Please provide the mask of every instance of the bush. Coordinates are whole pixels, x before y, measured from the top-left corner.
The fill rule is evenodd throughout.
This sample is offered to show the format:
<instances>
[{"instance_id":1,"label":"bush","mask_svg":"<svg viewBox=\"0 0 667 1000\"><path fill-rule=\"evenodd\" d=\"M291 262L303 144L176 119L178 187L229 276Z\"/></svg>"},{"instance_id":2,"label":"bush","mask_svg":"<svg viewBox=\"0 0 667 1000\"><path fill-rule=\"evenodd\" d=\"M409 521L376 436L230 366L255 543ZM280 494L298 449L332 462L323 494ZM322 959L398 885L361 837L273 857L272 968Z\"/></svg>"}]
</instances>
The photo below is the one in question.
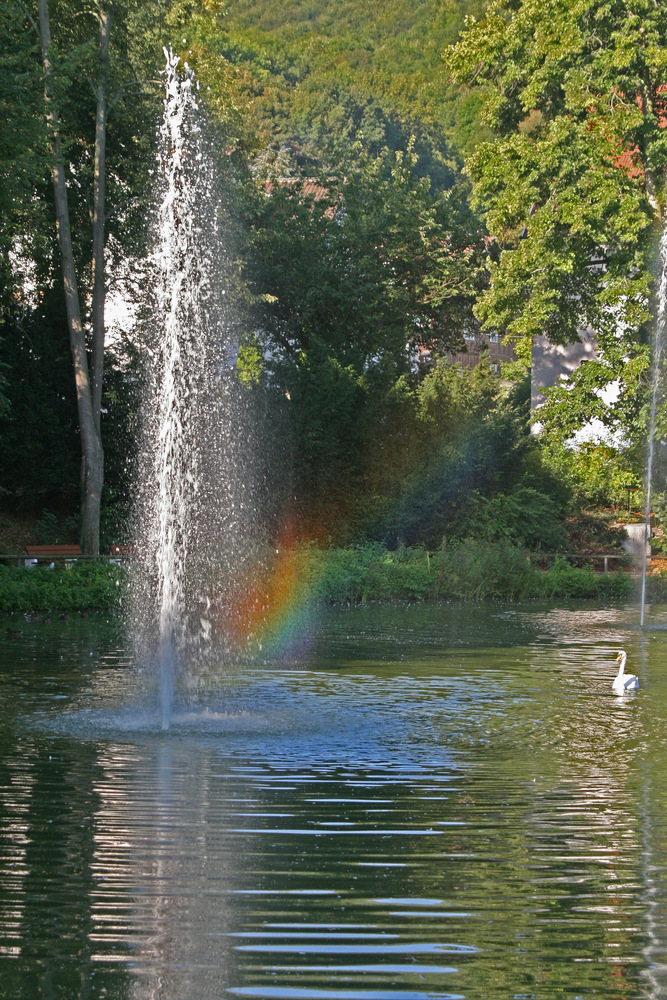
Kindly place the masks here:
<instances>
[{"instance_id":1,"label":"bush","mask_svg":"<svg viewBox=\"0 0 667 1000\"><path fill-rule=\"evenodd\" d=\"M58 563L52 568L40 566L32 568L0 565L0 612L61 612L86 609L96 609L111 610L118 607L122 599L126 575L122 567L103 562L87 561L72 563Z\"/></svg>"},{"instance_id":2,"label":"bush","mask_svg":"<svg viewBox=\"0 0 667 1000\"><path fill-rule=\"evenodd\" d=\"M77 541L79 530L78 518L71 516L59 519L57 515L51 511L44 509L41 518L37 520L35 524L38 544L48 545L60 543L67 540Z\"/></svg>"},{"instance_id":3,"label":"bush","mask_svg":"<svg viewBox=\"0 0 667 1000\"><path fill-rule=\"evenodd\" d=\"M431 559L424 548L409 548L401 547L393 553L378 543L371 543L360 547L331 549L320 553L315 595L324 601L354 603L369 600L409 599L414 600L435 596L436 583L431 564Z\"/></svg>"},{"instance_id":4,"label":"bush","mask_svg":"<svg viewBox=\"0 0 667 1000\"><path fill-rule=\"evenodd\" d=\"M505 540L493 544L477 539L468 539L444 549L440 559L441 591L444 596L473 600L485 598L519 599L530 595L536 572L530 563L524 550Z\"/></svg>"},{"instance_id":5,"label":"bush","mask_svg":"<svg viewBox=\"0 0 667 1000\"><path fill-rule=\"evenodd\" d=\"M667 571L655 570L646 576L646 596L648 601L654 601L663 602L667 600Z\"/></svg>"},{"instance_id":6,"label":"bush","mask_svg":"<svg viewBox=\"0 0 667 1000\"><path fill-rule=\"evenodd\" d=\"M482 540L487 544L507 541L516 547L536 548L540 546L546 551L553 551L563 547L566 540L566 534L559 505L553 498L530 486L518 485L510 493L500 493L487 498L474 491L460 511L457 519L452 521L452 531L464 537L470 530L470 526L474 525L475 539Z\"/></svg>"},{"instance_id":7,"label":"bush","mask_svg":"<svg viewBox=\"0 0 667 1000\"><path fill-rule=\"evenodd\" d=\"M621 571L604 574L596 573L590 566L574 567L563 558L557 557L553 566L547 571L538 575L536 592L534 596L541 596L548 599L561 598L616 598L627 597L633 589L632 579Z\"/></svg>"},{"instance_id":8,"label":"bush","mask_svg":"<svg viewBox=\"0 0 667 1000\"><path fill-rule=\"evenodd\" d=\"M629 595L634 584L624 572L601 574L588 567L572 566L560 557L548 571L541 571L531 564L526 551L507 540L491 543L476 538L450 544L432 554L422 547L400 547L393 552L378 544L323 550L304 548L299 571L308 581L304 588L314 599L334 603L363 603L369 600L498 599L503 600L589 598L620 598Z\"/></svg>"},{"instance_id":9,"label":"bush","mask_svg":"<svg viewBox=\"0 0 667 1000\"><path fill-rule=\"evenodd\" d=\"M432 553L421 547L400 547L393 552L377 542L350 548L319 549L313 545L298 546L280 566L274 566L273 593L305 606L310 600L331 603L363 603L367 601L459 599L469 600L496 599L500 600L589 598L612 599L627 597L633 588L632 579L622 572L601 574L588 567L574 567L560 557L548 571L540 571L531 564L526 551L507 540L491 543L474 538L452 544ZM53 568L0 567L0 612L56 612L86 609L114 610L121 604L129 575L123 568L100 561L58 564ZM667 591L667 579L650 576L647 582L649 595L654 599Z\"/></svg>"}]
</instances>

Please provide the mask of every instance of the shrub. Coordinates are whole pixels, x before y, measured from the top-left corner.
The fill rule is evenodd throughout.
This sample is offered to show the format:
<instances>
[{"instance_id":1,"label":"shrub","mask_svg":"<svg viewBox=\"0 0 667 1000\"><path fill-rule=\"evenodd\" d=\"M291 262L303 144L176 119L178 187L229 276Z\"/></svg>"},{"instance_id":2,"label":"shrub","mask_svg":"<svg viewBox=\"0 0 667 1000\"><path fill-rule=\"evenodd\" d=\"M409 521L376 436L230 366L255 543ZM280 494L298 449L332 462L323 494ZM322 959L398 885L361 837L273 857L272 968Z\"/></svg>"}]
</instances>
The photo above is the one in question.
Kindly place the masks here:
<instances>
[{"instance_id":1,"label":"shrub","mask_svg":"<svg viewBox=\"0 0 667 1000\"><path fill-rule=\"evenodd\" d=\"M561 598L618 598L630 595L633 585L631 578L621 571L599 575L590 566L574 567L563 558L557 557L553 566L546 572L539 575L539 589L535 596L542 596L548 599Z\"/></svg>"},{"instance_id":2,"label":"shrub","mask_svg":"<svg viewBox=\"0 0 667 1000\"><path fill-rule=\"evenodd\" d=\"M506 539L493 544L479 539L467 539L462 542L453 544L443 550L440 561L441 591L445 596L467 599L500 598L513 600L528 596L536 572L530 564L525 552Z\"/></svg>"},{"instance_id":3,"label":"shrub","mask_svg":"<svg viewBox=\"0 0 667 1000\"><path fill-rule=\"evenodd\" d=\"M0 612L60 612L85 609L98 609L111 610L117 607L122 599L126 575L122 567L103 562L88 561L72 563L58 563L52 568L43 565L32 568L0 565Z\"/></svg>"},{"instance_id":4,"label":"shrub","mask_svg":"<svg viewBox=\"0 0 667 1000\"><path fill-rule=\"evenodd\" d=\"M529 562L527 551L506 539L493 543L478 539L467 539L444 547L432 554L422 547L400 547L394 552L379 544L326 550L308 549L308 559L301 562L301 571L309 573L310 585L307 589L315 600L350 603L392 599L425 600L443 598L473 600L489 599L516 600L531 598L557 599L580 598L619 598L628 596L633 586L631 579L622 572L601 574L588 567L575 567L560 557L548 571L540 571Z\"/></svg>"},{"instance_id":5,"label":"shrub","mask_svg":"<svg viewBox=\"0 0 667 1000\"><path fill-rule=\"evenodd\" d=\"M320 549L313 545L302 545L291 553L274 580L276 593L305 605L311 600L332 603L363 603L369 600L497 599L501 600L590 598L613 599L627 597L633 588L632 579L622 572L601 574L588 567L574 567L561 557L545 572L531 565L526 551L507 540L491 543L478 539L465 539L431 553L423 547L400 547L392 552L377 542L356 547ZM65 611L90 608L109 610L120 607L128 578L125 568L102 561L81 562L29 568L0 566L0 612ZM650 576L648 582L648 595L654 599L667 591L667 579Z\"/></svg>"}]
</instances>

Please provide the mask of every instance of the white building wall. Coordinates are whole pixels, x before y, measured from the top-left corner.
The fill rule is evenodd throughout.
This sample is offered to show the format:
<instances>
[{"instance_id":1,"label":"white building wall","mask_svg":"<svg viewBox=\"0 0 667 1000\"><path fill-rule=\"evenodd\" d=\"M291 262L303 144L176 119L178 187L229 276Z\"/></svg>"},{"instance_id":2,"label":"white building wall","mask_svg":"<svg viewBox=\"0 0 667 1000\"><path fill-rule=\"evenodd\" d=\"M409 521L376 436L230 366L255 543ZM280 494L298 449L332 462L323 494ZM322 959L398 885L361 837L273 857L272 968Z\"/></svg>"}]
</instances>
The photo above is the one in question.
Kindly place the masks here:
<instances>
[{"instance_id":1,"label":"white building wall","mask_svg":"<svg viewBox=\"0 0 667 1000\"><path fill-rule=\"evenodd\" d=\"M595 359L595 342L591 330L580 331L580 342L565 346L552 344L545 336L534 337L532 348L531 389L531 411L542 405L545 399L542 389L553 386L560 380L568 377L583 361Z\"/></svg>"}]
</instances>

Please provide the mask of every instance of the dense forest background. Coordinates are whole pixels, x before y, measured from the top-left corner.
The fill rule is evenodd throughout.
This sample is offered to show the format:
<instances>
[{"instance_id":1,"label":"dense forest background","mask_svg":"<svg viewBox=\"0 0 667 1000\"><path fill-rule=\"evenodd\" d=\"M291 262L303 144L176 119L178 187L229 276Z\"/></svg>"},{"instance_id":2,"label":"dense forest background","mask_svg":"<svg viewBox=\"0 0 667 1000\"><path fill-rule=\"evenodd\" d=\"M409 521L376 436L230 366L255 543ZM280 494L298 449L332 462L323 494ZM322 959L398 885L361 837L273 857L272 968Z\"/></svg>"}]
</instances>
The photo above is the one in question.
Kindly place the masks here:
<instances>
[{"instance_id":1,"label":"dense forest background","mask_svg":"<svg viewBox=\"0 0 667 1000\"><path fill-rule=\"evenodd\" d=\"M667 158L662 97L666 84L667 15L653 5L465 0L177 0L154 7L140 0L115 0L110 38L105 256L108 329L101 425L105 456L101 547L127 539L144 352L142 330L161 94L162 45L170 45L197 71L230 226L224 256L231 326L239 344L237 375L247 397L249 449L255 450L267 531L273 537L338 545L367 540L432 546L467 536L547 549L611 548L632 485L634 508L640 507L648 425L649 347L655 320L656 266ZM26 542L76 539L80 496L80 436L51 183L53 140L46 123L36 4L8 0L0 15L0 548L9 552ZM66 168L74 251L86 326L91 329L95 97L99 66L97 14L76 0L50 0L55 89ZM537 335L567 345L584 326L597 336L597 356L546 395L539 434L531 433L530 388L531 345ZM467 368L453 358L483 332L513 342L516 360ZM608 438L576 443L575 433L596 417ZM664 482L663 449L658 448L656 482ZM660 521L665 497L659 488L653 506ZM122 298L134 306L126 316L112 305Z\"/></svg>"}]
</instances>

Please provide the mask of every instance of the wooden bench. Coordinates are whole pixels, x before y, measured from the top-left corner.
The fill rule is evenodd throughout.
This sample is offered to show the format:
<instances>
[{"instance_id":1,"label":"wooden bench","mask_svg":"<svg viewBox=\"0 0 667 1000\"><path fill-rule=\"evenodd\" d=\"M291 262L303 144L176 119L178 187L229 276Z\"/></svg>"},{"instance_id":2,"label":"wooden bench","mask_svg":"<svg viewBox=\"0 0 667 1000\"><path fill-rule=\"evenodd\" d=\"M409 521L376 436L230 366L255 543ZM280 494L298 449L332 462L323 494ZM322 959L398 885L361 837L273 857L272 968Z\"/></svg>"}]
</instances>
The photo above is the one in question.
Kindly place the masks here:
<instances>
[{"instance_id":1,"label":"wooden bench","mask_svg":"<svg viewBox=\"0 0 667 1000\"><path fill-rule=\"evenodd\" d=\"M83 555L81 548L78 544L53 544L51 545L25 545L26 554L29 560L36 560L39 562L50 562L77 559Z\"/></svg>"}]
</instances>

